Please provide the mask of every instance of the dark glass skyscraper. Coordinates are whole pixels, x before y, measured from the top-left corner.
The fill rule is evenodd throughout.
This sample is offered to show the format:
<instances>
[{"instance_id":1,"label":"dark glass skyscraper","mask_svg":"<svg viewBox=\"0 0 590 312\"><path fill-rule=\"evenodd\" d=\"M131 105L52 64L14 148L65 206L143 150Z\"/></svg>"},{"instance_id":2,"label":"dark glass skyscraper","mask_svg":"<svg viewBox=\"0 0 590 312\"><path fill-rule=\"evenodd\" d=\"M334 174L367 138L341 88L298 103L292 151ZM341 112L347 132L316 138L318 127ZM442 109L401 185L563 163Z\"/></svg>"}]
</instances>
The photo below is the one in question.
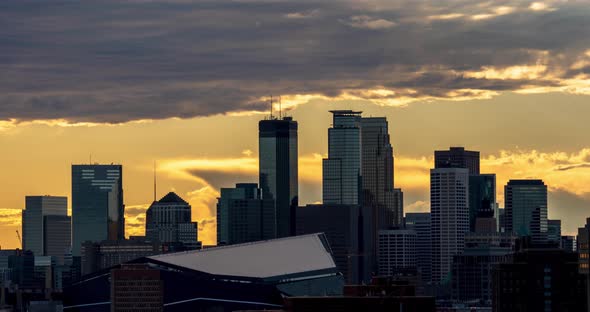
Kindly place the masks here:
<instances>
[{"instance_id":1,"label":"dark glass skyscraper","mask_svg":"<svg viewBox=\"0 0 590 312\"><path fill-rule=\"evenodd\" d=\"M217 241L218 245L228 244L229 245L276 238L276 211L274 205L275 201L271 198L263 198L261 190L256 183L238 183L235 188L221 188L220 195L217 205Z\"/></svg>"},{"instance_id":2,"label":"dark glass skyscraper","mask_svg":"<svg viewBox=\"0 0 590 312\"><path fill-rule=\"evenodd\" d=\"M291 117L284 117L281 119L275 119L261 120L259 123L259 183L263 193L263 198L267 199L271 199L275 200L277 237L283 237L295 235L296 210L298 206L298 139L297 135L298 125Z\"/></svg>"},{"instance_id":3,"label":"dark glass skyscraper","mask_svg":"<svg viewBox=\"0 0 590 312\"><path fill-rule=\"evenodd\" d=\"M328 158L323 159L323 204L336 204L357 205L362 204L361 168L362 164L361 111L338 110L336 111L330 111L333 115L333 120L332 127L328 129Z\"/></svg>"},{"instance_id":4,"label":"dark glass skyscraper","mask_svg":"<svg viewBox=\"0 0 590 312\"><path fill-rule=\"evenodd\" d=\"M393 149L390 142L390 138L388 130L388 123L385 117L361 117L362 157L362 195L363 205L375 207L376 212L374 215L377 219L374 225L376 229L386 229L391 226L401 226L403 215L403 207L399 204L403 202L401 195L401 190L394 191L394 166Z\"/></svg>"},{"instance_id":5,"label":"dark glass skyscraper","mask_svg":"<svg viewBox=\"0 0 590 312\"><path fill-rule=\"evenodd\" d=\"M547 237L548 224L547 217L547 187L542 180L510 180L505 187L505 207L506 231L514 233L520 236L530 236L534 242L544 242Z\"/></svg>"},{"instance_id":6,"label":"dark glass skyscraper","mask_svg":"<svg viewBox=\"0 0 590 312\"><path fill-rule=\"evenodd\" d=\"M469 175L475 175L480 174L480 151L468 151L463 148L465 147L451 147L447 152L447 150L439 151L435 151L435 168L465 168L469 169Z\"/></svg>"},{"instance_id":7,"label":"dark glass skyscraper","mask_svg":"<svg viewBox=\"0 0 590 312\"><path fill-rule=\"evenodd\" d=\"M496 224L498 224L498 211L496 203L496 178L495 174L478 174L478 175L469 175L469 217L470 231L473 232L475 231L476 218L496 218Z\"/></svg>"},{"instance_id":8,"label":"dark glass skyscraper","mask_svg":"<svg viewBox=\"0 0 590 312\"><path fill-rule=\"evenodd\" d=\"M86 241L98 242L105 240L124 240L124 212L122 178L122 165L101 165L95 164L93 165L72 165L72 252L74 256L80 256L81 244Z\"/></svg>"}]
</instances>

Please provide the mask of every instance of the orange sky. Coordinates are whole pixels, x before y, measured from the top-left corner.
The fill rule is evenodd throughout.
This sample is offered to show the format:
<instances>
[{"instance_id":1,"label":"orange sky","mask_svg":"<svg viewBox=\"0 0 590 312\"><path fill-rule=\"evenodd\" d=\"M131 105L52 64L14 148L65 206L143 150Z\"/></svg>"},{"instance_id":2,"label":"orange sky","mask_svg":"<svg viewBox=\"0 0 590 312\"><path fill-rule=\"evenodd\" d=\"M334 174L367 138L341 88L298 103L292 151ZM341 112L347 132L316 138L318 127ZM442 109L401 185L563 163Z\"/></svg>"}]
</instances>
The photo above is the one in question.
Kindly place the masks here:
<instances>
[{"instance_id":1,"label":"orange sky","mask_svg":"<svg viewBox=\"0 0 590 312\"><path fill-rule=\"evenodd\" d=\"M564 232L573 233L590 213L590 125L586 120L590 113L589 96L558 93L527 95L507 93L488 99L460 101L426 101L400 107L379 106L365 101L331 101L324 99L312 99L296 107L290 112L299 123L300 177L300 196L303 204L321 201L321 158L327 153L327 129L330 124L330 109L343 108L363 110L366 116L386 116L390 124L390 132L395 153L395 185L404 189L406 211L428 211L428 186L433 150L459 145L482 152L482 173L498 173L498 202L503 206L503 185L511 178L542 178L549 187L549 217L563 219ZM257 182L257 121L263 116L254 114L241 114L185 119L133 122L116 125L89 125L65 126L58 123L27 123L3 128L0 132L2 175L0 190L0 244L2 248L15 248L18 244L15 232L20 226L20 211L23 207L25 195L64 195L70 197L70 164L87 162L91 154L93 161L104 163L123 163L125 202L127 208L127 234L143 234L144 210L152 199L152 175L153 161L158 160L158 197L173 190L193 205L193 219L200 222L200 236L206 245L215 242L215 205L219 187L230 187L237 182Z\"/></svg>"}]
</instances>

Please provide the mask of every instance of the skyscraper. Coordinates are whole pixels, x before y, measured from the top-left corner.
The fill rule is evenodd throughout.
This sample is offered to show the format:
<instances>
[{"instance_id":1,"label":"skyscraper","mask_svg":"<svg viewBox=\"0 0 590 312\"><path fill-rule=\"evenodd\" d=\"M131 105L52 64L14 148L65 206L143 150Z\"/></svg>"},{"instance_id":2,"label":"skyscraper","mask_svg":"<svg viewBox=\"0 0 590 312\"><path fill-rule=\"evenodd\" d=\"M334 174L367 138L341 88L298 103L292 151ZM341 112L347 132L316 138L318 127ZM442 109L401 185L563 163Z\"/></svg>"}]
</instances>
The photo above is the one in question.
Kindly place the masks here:
<instances>
[{"instance_id":1,"label":"skyscraper","mask_svg":"<svg viewBox=\"0 0 590 312\"><path fill-rule=\"evenodd\" d=\"M520 236L527 236L531 237L533 242L545 242L547 238L548 223L547 218L547 187L542 180L510 180L505 187L505 207L506 231L514 233Z\"/></svg>"},{"instance_id":2,"label":"skyscraper","mask_svg":"<svg viewBox=\"0 0 590 312\"><path fill-rule=\"evenodd\" d=\"M328 131L328 158L323 160L323 200L324 204L339 204L356 205L361 204L361 161L362 157L361 142L361 112L348 110L330 111L333 115L333 122L332 126Z\"/></svg>"},{"instance_id":3,"label":"skyscraper","mask_svg":"<svg viewBox=\"0 0 590 312\"><path fill-rule=\"evenodd\" d=\"M391 144L387 121L385 117L362 117L361 122L362 167L362 195L363 205L374 207L375 211L374 215L376 219L374 225L376 229L386 229L392 226L401 226L403 215L403 200L401 190L394 190L394 166L393 149Z\"/></svg>"},{"instance_id":4,"label":"skyscraper","mask_svg":"<svg viewBox=\"0 0 590 312\"><path fill-rule=\"evenodd\" d=\"M469 169L469 175L475 175L480 174L480 155L479 151L469 151L464 149L464 147L452 147L448 150L435 151L435 168L465 168Z\"/></svg>"},{"instance_id":5,"label":"skyscraper","mask_svg":"<svg viewBox=\"0 0 590 312\"><path fill-rule=\"evenodd\" d=\"M124 211L122 182L123 182L122 165L95 165L72 165L72 252L74 256L80 256L81 244L86 241L99 242L105 240L124 240Z\"/></svg>"},{"instance_id":6,"label":"skyscraper","mask_svg":"<svg viewBox=\"0 0 590 312\"><path fill-rule=\"evenodd\" d=\"M32 251L35 256L54 256L63 260L63 257L70 247L70 219L67 215L67 197L55 196L25 196L25 209L22 214L23 249Z\"/></svg>"},{"instance_id":7,"label":"skyscraper","mask_svg":"<svg viewBox=\"0 0 590 312\"><path fill-rule=\"evenodd\" d=\"M277 227L276 225L277 237L283 237L290 236L295 234L296 210L298 206L298 136L297 138L298 124L290 117L284 117L280 119L261 120L259 123L259 182L265 199L273 199L275 203Z\"/></svg>"},{"instance_id":8,"label":"skyscraper","mask_svg":"<svg viewBox=\"0 0 590 312\"><path fill-rule=\"evenodd\" d=\"M153 242L161 242L165 243L172 242L181 242L186 246L196 246L198 241L198 226L197 222L192 222L191 215L191 206L174 192L170 192L158 201L153 202L146 212L146 239Z\"/></svg>"},{"instance_id":9,"label":"skyscraper","mask_svg":"<svg viewBox=\"0 0 590 312\"><path fill-rule=\"evenodd\" d=\"M496 174L478 174L476 175L470 175L469 180L469 223L471 232L475 232L476 218L496 218L496 232L497 230L498 218L499 210L496 203Z\"/></svg>"},{"instance_id":10,"label":"skyscraper","mask_svg":"<svg viewBox=\"0 0 590 312\"><path fill-rule=\"evenodd\" d=\"M449 280L453 256L462 252L464 248L464 238L469 229L469 170L462 168L440 168L431 170L431 211L432 245L433 252L432 257L432 274L433 282L439 284L446 284Z\"/></svg>"},{"instance_id":11,"label":"skyscraper","mask_svg":"<svg viewBox=\"0 0 590 312\"><path fill-rule=\"evenodd\" d=\"M263 198L261 190L256 183L238 183L235 188L221 188L221 195L218 199L217 208L217 244L234 244L271 239L276 237L276 211L274 207L275 202L272 198L270 199Z\"/></svg>"}]
</instances>

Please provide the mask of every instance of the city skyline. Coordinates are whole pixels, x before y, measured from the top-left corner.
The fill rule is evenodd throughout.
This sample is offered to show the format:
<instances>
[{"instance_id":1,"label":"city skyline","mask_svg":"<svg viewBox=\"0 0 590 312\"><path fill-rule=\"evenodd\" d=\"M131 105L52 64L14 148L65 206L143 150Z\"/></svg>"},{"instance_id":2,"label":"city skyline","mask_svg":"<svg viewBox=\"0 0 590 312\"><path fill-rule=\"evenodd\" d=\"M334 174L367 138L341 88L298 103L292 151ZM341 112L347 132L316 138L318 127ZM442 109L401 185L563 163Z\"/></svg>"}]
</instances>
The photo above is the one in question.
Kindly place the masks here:
<instances>
[{"instance_id":1,"label":"city skyline","mask_svg":"<svg viewBox=\"0 0 590 312\"><path fill-rule=\"evenodd\" d=\"M158 192L163 196L165 191L174 191L178 185L188 187L182 196L188 195L193 209L193 221L205 222L205 226L201 225L201 236L206 243L214 243L214 227L207 228L207 223L213 221L210 214L215 210L204 199L216 197L217 187L231 186L224 181L247 182L256 182L257 174L257 158L251 155L255 152L246 151L236 158L179 160L170 161L162 160L158 161ZM429 207L428 199L423 196L428 196L427 174L421 177L424 171L434 167L433 155L419 158L405 157L396 147L396 162L397 181L396 186L410 191L409 201L406 201L405 212L414 212L427 211ZM137 204L137 194L143 194L139 200L150 202L153 194L152 178L145 175L153 175L153 162L150 167L147 163L138 170L137 165L126 166L123 162L124 172L129 170L150 180L137 183L137 176L129 178L134 182L124 184L126 199L126 215L132 219L126 226L127 235L142 234L144 223L144 214L149 204ZM482 173L498 172L498 203L503 207L503 198L501 190L509 179L518 178L538 178L547 180L545 175L523 175L502 167L502 162L512 161L527 166L530 158L536 154L530 153L495 155L489 156L482 152ZM299 195L302 199L301 205L308 203L316 203L320 201L321 187L321 155L304 155L300 154L300 181L303 185ZM553 219L564 219L564 232L573 234L579 225L575 217L570 217L556 206L564 192L554 188L552 184L556 180L548 180L549 194L549 216ZM540 153L536 155L544 166L551 161L559 162L568 155L552 155ZM396 134L395 121L390 121L393 129L389 131L393 142L403 141L403 136ZM256 150L256 120L253 125L253 132L247 135L253 143L252 150ZM191 193L199 182L206 183L205 189L201 188L201 193L210 192L210 194ZM300 139L300 146L305 148L307 141L308 136ZM5 236L9 236L2 242L2 246L10 246L10 235ZM189 175L192 165L196 167L195 176ZM326 127L322 136L327 136L328 121L322 124ZM39 191L40 194L61 195L45 191ZM3 226L3 231L10 233L10 226ZM467 145L466 149L479 150L475 146ZM255 120L263 116L251 116L246 118ZM583 159L585 155L583 150L577 157ZM210 172L205 171L207 165L213 167ZM307 124L298 120L303 129ZM368 115L376 116L375 112L369 111ZM322 125L314 124L309 126L317 128ZM61 193L71 198L68 191ZM12 245L17 246L16 235ZM129 195L135 197L130 204ZM26 195L34 194L23 189ZM441 146L435 149L445 149L449 147ZM236 170L234 177L229 170ZM205 175L207 179L200 178L199 174ZM13 228L18 229L21 225L15 224ZM324 111L325 116L329 118L329 112ZM208 196L195 198L197 194ZM99 161L95 154L93 162ZM296 110L289 113L296 116ZM539 168L540 173L547 168ZM555 170L546 170L548 174ZM138 188L142 184L146 189ZM20 220L20 214L15 216ZM186 167L173 167L178 165ZM573 159L577 155L571 155Z\"/></svg>"}]
</instances>

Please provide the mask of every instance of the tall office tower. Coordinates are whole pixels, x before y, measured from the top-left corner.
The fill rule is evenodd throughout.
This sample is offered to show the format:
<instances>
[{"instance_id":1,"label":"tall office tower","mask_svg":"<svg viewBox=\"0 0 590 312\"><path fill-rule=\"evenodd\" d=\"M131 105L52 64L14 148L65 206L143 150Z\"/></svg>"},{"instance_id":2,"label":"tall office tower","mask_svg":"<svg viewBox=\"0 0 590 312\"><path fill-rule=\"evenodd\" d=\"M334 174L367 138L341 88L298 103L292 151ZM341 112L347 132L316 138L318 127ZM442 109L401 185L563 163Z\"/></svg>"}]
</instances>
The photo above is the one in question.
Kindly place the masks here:
<instances>
[{"instance_id":1,"label":"tall office tower","mask_svg":"<svg viewBox=\"0 0 590 312\"><path fill-rule=\"evenodd\" d=\"M453 256L462 252L464 248L464 239L465 235L469 230L469 171L463 168L440 168L436 169L431 169L431 210L432 244L433 251L432 258L432 276L434 284L446 284L449 280Z\"/></svg>"},{"instance_id":2,"label":"tall office tower","mask_svg":"<svg viewBox=\"0 0 590 312\"><path fill-rule=\"evenodd\" d=\"M420 278L423 283L427 283L431 282L432 278L431 274L432 270L432 252L431 229L431 213L407 213L405 219L405 227L416 232L416 264Z\"/></svg>"},{"instance_id":3,"label":"tall office tower","mask_svg":"<svg viewBox=\"0 0 590 312\"><path fill-rule=\"evenodd\" d=\"M333 115L333 122L332 127L328 131L328 158L323 160L323 204L337 204L356 205L361 204L361 176L362 172L361 167L362 152L361 147L361 112L348 110L330 111Z\"/></svg>"},{"instance_id":4,"label":"tall office tower","mask_svg":"<svg viewBox=\"0 0 590 312\"><path fill-rule=\"evenodd\" d=\"M263 193L262 196L266 199L272 199L275 201L276 216L277 227L276 225L277 237L283 237L295 235L295 215L298 204L298 124L290 117L284 117L280 119L261 120L259 123L259 183Z\"/></svg>"},{"instance_id":5,"label":"tall office tower","mask_svg":"<svg viewBox=\"0 0 590 312\"><path fill-rule=\"evenodd\" d=\"M67 215L67 197L55 196L25 196L25 209L22 214L23 250L29 250L33 252L35 256L55 256L63 261L63 257L69 249L71 244L70 237L70 219Z\"/></svg>"},{"instance_id":6,"label":"tall office tower","mask_svg":"<svg viewBox=\"0 0 590 312\"><path fill-rule=\"evenodd\" d=\"M378 218L375 229L386 229L392 226L400 226L403 218L403 202L400 189L394 190L394 166L393 149L390 142L390 138L388 130L388 123L385 117L365 117L361 119L362 169L362 195L363 205L375 207L377 213L373 214Z\"/></svg>"},{"instance_id":7,"label":"tall office tower","mask_svg":"<svg viewBox=\"0 0 590 312\"><path fill-rule=\"evenodd\" d=\"M475 232L476 220L478 218L491 219L496 219L496 224L497 224L498 210L496 202L496 174L479 174L477 175L470 175L469 180L469 223L471 232ZM496 232L497 230L497 225L496 226Z\"/></svg>"},{"instance_id":8,"label":"tall office tower","mask_svg":"<svg viewBox=\"0 0 590 312\"><path fill-rule=\"evenodd\" d=\"M463 148L465 147L450 147L449 151L435 151L435 168L465 168L469 169L469 175L476 175L480 174L480 155L479 151L468 151Z\"/></svg>"},{"instance_id":9,"label":"tall office tower","mask_svg":"<svg viewBox=\"0 0 590 312\"><path fill-rule=\"evenodd\" d=\"M262 194L263 192L256 183L240 183L234 188L221 188L221 195L218 199L217 208L217 241L218 245L225 244L234 244L271 239L276 237L276 211L274 206L275 200L264 198Z\"/></svg>"},{"instance_id":10,"label":"tall office tower","mask_svg":"<svg viewBox=\"0 0 590 312\"><path fill-rule=\"evenodd\" d=\"M158 201L153 202L146 212L146 240L154 242L181 242L186 246L196 246L198 243L198 226L197 222L192 222L191 215L191 206L174 192L170 192Z\"/></svg>"},{"instance_id":11,"label":"tall office tower","mask_svg":"<svg viewBox=\"0 0 590 312\"><path fill-rule=\"evenodd\" d=\"M393 276L400 273L408 272L415 272L417 268L416 245L417 234L414 230L400 229L392 229L388 230L380 230L378 234L378 274L381 276Z\"/></svg>"},{"instance_id":12,"label":"tall office tower","mask_svg":"<svg viewBox=\"0 0 590 312\"><path fill-rule=\"evenodd\" d=\"M536 243L541 243L546 241L547 237L548 224L547 219L547 187L542 180L510 180L505 187L505 207L506 231L514 233L520 236L529 236Z\"/></svg>"},{"instance_id":13,"label":"tall office tower","mask_svg":"<svg viewBox=\"0 0 590 312\"><path fill-rule=\"evenodd\" d=\"M95 165L72 165L72 252L74 256L80 256L81 244L87 241L98 242L105 240L124 240L124 228L125 224L124 217L122 165Z\"/></svg>"}]
</instances>

